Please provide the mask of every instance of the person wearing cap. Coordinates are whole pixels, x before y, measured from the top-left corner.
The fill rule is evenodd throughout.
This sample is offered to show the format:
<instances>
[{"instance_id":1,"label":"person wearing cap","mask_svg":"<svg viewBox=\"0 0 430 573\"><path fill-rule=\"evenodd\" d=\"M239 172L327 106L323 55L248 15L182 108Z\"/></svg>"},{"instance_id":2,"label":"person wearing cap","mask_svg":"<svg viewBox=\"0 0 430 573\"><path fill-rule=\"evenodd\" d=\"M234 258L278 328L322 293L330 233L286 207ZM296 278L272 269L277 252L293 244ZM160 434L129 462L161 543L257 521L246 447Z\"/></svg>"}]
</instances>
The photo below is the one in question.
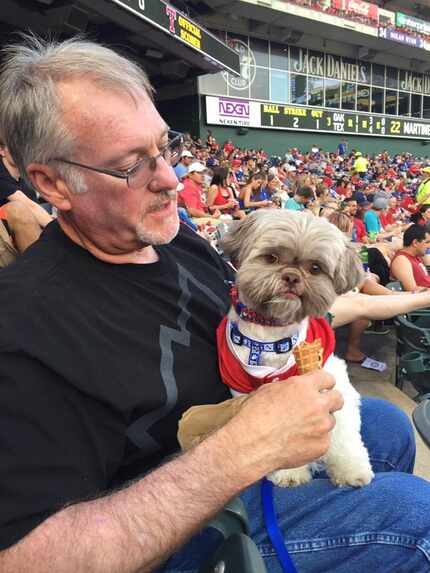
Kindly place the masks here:
<instances>
[{"instance_id":1,"label":"person wearing cap","mask_svg":"<svg viewBox=\"0 0 430 573\"><path fill-rule=\"evenodd\" d=\"M422 180L419 185L417 190L416 197L416 202L420 205L430 204L430 167L428 166L422 169Z\"/></svg>"},{"instance_id":2,"label":"person wearing cap","mask_svg":"<svg viewBox=\"0 0 430 573\"><path fill-rule=\"evenodd\" d=\"M356 152L355 157L355 159L353 169L355 173L356 173L362 178L367 174L369 163L369 159L368 161L367 157L362 155L361 152Z\"/></svg>"},{"instance_id":3,"label":"person wearing cap","mask_svg":"<svg viewBox=\"0 0 430 573\"><path fill-rule=\"evenodd\" d=\"M382 225L380 221L380 215L384 209L388 207L388 202L383 198L377 198L373 203L371 208L365 213L364 218L364 222L366 229L366 233L370 236L376 236L382 232Z\"/></svg>"},{"instance_id":4,"label":"person wearing cap","mask_svg":"<svg viewBox=\"0 0 430 573\"><path fill-rule=\"evenodd\" d=\"M189 165L187 174L183 181L183 187L178 194L179 201L187 210L194 223L199 224L203 224L209 221L216 222L219 218L221 213L217 207L209 208L204 200L203 175L206 171L206 167L201 162L194 162Z\"/></svg>"},{"instance_id":5,"label":"person wearing cap","mask_svg":"<svg viewBox=\"0 0 430 573\"><path fill-rule=\"evenodd\" d=\"M188 168L193 161L194 157L190 151L185 149L182 153L179 163L175 166L174 170L177 177L180 182L188 173Z\"/></svg>"},{"instance_id":6,"label":"person wearing cap","mask_svg":"<svg viewBox=\"0 0 430 573\"><path fill-rule=\"evenodd\" d=\"M402 284L403 290L408 291L414 291L419 287L423 287L430 288L430 277L424 264L423 258L430 247L430 234L425 226L417 224L413 224L405 231L403 239L403 248L397 252L393 258L391 265L391 275Z\"/></svg>"}]
</instances>

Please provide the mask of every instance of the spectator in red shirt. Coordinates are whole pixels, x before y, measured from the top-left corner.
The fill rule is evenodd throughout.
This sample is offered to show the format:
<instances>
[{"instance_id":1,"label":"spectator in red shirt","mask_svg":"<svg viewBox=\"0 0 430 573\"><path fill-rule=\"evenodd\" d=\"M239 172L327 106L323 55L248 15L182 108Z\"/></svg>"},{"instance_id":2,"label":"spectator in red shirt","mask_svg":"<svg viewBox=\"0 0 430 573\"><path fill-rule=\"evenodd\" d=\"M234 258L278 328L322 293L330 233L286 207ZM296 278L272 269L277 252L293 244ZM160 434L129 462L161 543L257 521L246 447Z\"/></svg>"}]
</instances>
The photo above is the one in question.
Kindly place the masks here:
<instances>
[{"instance_id":1,"label":"spectator in red shirt","mask_svg":"<svg viewBox=\"0 0 430 573\"><path fill-rule=\"evenodd\" d=\"M193 162L188 168L188 174L183 182L183 189L179 191L178 197L179 201L187 210L194 223L202 223L209 219L219 219L221 212L215 207L209 209L204 199L203 178L203 174L206 170L205 166L198 162Z\"/></svg>"},{"instance_id":2,"label":"spectator in red shirt","mask_svg":"<svg viewBox=\"0 0 430 573\"><path fill-rule=\"evenodd\" d=\"M403 198L400 204L400 208L407 210L408 212L412 214L417 213L418 208L416 203L412 197L408 194Z\"/></svg>"},{"instance_id":3,"label":"spectator in red shirt","mask_svg":"<svg viewBox=\"0 0 430 573\"><path fill-rule=\"evenodd\" d=\"M353 215L353 226L352 237L354 242L358 242L367 243L367 234L365 225L363 219L365 212L369 210L371 206L370 202L364 200L359 206L357 210L355 215Z\"/></svg>"},{"instance_id":4,"label":"spectator in red shirt","mask_svg":"<svg viewBox=\"0 0 430 573\"><path fill-rule=\"evenodd\" d=\"M425 287L430 288L430 278L423 262L423 258L430 247L430 235L423 226L414 224L410 226L404 233L404 247L395 254L391 264L391 273L396 279L400 281L404 290L409 291L414 291L419 287Z\"/></svg>"}]
</instances>

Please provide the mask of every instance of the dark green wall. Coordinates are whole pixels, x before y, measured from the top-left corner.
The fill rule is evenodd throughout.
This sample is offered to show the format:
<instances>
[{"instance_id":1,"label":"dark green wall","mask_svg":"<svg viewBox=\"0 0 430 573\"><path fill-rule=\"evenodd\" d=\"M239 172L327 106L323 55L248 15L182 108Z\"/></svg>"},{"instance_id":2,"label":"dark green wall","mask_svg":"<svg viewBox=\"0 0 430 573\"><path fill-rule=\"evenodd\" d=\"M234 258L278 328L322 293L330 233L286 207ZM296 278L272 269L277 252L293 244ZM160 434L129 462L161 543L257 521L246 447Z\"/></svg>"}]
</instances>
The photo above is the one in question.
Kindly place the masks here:
<instances>
[{"instance_id":1,"label":"dark green wall","mask_svg":"<svg viewBox=\"0 0 430 573\"><path fill-rule=\"evenodd\" d=\"M197 95L189 95L187 96L179 97L176 99L171 99L163 101L156 101L156 105L159 112L172 129L177 131L188 132L194 136L198 136L200 131L199 114L199 99Z\"/></svg>"}]
</instances>

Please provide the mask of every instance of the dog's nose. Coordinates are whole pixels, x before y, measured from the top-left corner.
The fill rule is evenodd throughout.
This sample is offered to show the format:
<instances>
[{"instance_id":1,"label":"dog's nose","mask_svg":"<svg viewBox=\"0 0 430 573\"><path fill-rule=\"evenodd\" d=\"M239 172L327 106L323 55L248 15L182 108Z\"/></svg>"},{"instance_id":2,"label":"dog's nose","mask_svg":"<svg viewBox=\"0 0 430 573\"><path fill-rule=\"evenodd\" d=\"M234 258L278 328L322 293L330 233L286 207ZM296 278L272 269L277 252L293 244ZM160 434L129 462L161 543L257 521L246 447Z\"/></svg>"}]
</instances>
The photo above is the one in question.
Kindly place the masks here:
<instances>
[{"instance_id":1,"label":"dog's nose","mask_svg":"<svg viewBox=\"0 0 430 573\"><path fill-rule=\"evenodd\" d=\"M297 287L301 285L302 284L302 280L301 276L298 272L293 270L288 270L290 271L285 271L282 276L282 278L287 285L291 288Z\"/></svg>"}]
</instances>

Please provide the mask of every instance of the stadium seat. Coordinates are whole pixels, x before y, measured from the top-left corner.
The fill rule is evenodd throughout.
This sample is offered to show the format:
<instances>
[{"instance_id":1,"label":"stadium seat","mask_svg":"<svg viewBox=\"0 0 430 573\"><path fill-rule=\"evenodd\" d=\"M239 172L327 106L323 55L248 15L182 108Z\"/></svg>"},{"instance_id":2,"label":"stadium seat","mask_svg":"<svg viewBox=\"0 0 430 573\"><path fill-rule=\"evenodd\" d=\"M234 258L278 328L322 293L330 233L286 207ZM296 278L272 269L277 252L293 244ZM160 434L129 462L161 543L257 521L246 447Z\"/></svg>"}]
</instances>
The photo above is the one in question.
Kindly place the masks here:
<instances>
[{"instance_id":1,"label":"stadium seat","mask_svg":"<svg viewBox=\"0 0 430 573\"><path fill-rule=\"evenodd\" d=\"M403 289L401 283L398 281L393 281L388 283L384 286L390 290L395 291L403 291Z\"/></svg>"},{"instance_id":2,"label":"stadium seat","mask_svg":"<svg viewBox=\"0 0 430 573\"><path fill-rule=\"evenodd\" d=\"M218 549L204 565L200 568L199 573L267 573L264 562L254 542L249 535L248 522L248 516L244 505L240 498L235 498L209 523L209 527L217 529L222 535L224 539Z\"/></svg>"},{"instance_id":3,"label":"stadium seat","mask_svg":"<svg viewBox=\"0 0 430 573\"><path fill-rule=\"evenodd\" d=\"M422 438L426 445L430 447L430 394L414 410L412 415L413 421L418 432Z\"/></svg>"},{"instance_id":4,"label":"stadium seat","mask_svg":"<svg viewBox=\"0 0 430 573\"><path fill-rule=\"evenodd\" d=\"M430 313L423 311L415 311L406 315L400 315L395 318L395 322L397 330L396 382L396 386L402 389L405 381L408 380L414 387L418 391L419 395L430 391Z\"/></svg>"}]
</instances>

